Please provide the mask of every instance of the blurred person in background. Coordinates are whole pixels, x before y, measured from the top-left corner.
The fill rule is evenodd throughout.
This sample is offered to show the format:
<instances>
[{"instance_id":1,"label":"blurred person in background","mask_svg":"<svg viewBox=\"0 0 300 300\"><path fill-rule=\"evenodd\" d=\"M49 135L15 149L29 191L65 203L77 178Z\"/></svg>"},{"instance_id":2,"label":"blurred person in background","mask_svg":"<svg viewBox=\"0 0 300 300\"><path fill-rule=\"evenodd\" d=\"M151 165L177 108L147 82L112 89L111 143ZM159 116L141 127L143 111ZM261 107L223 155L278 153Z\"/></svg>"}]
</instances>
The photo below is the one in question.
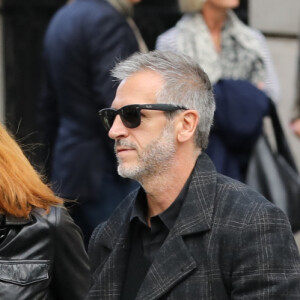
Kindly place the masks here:
<instances>
[{"instance_id":1,"label":"blurred person in background","mask_svg":"<svg viewBox=\"0 0 300 300\"><path fill-rule=\"evenodd\" d=\"M262 119L268 114L269 104L269 98L276 102L279 98L279 87L278 82L266 43L265 39L261 33L247 26L240 21L232 10L239 6L239 0L178 0L181 11L185 13L175 26L158 37L156 48L163 51L174 51L183 53L190 56L198 62L208 74L214 86L217 107L209 144L207 152L214 162L219 172L239 180L245 180L248 162L253 148L262 131Z\"/></svg>"},{"instance_id":2,"label":"blurred person in background","mask_svg":"<svg viewBox=\"0 0 300 300\"><path fill-rule=\"evenodd\" d=\"M39 104L38 122L42 136L42 140L49 148L46 170L55 191L60 197L79 200L77 205L69 209L74 221L81 227L87 244L90 234L95 226L106 219L124 196L136 186L132 181L119 177L116 171L116 163L113 153L113 144L107 137L105 132L99 121L98 112L102 108L110 106L115 94L116 87L109 72L117 60L123 59L139 50L145 50L145 45L139 34L138 30L131 18L133 11L133 5L141 0L75 0L62 7L53 17L47 30L44 42L44 65L45 77L43 83L42 94Z\"/></svg>"},{"instance_id":3,"label":"blurred person in background","mask_svg":"<svg viewBox=\"0 0 300 300\"><path fill-rule=\"evenodd\" d=\"M291 127L294 133L300 138L300 43L299 44L299 50L298 65L297 84L296 94L295 111L295 115L291 124ZM300 42L300 38L299 37L299 42Z\"/></svg>"},{"instance_id":4,"label":"blurred person in background","mask_svg":"<svg viewBox=\"0 0 300 300\"><path fill-rule=\"evenodd\" d=\"M33 168L14 139L7 132L0 124L0 256L0 300L29 299L84 300L90 283L90 274L87 255L85 251L81 231L71 218L67 211L63 206L63 200L55 196L49 187L43 183L39 176Z\"/></svg>"}]
</instances>

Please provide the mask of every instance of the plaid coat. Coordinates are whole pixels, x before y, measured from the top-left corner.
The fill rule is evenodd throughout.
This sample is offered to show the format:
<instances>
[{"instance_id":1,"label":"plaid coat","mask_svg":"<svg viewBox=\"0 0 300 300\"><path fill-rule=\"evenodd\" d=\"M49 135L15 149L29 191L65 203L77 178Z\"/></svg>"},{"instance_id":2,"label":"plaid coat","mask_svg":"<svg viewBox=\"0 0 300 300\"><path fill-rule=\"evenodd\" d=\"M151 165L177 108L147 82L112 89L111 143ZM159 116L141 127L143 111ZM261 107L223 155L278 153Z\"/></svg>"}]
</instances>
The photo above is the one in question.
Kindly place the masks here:
<instances>
[{"instance_id":1,"label":"plaid coat","mask_svg":"<svg viewBox=\"0 0 300 300\"><path fill-rule=\"evenodd\" d=\"M176 300L213 299L217 300L234 299L300 299L300 264L299 253L286 217L283 212L247 186L217 173L212 163L206 154L202 154L198 159L188 192L176 222L154 260L141 286L136 299L141 300L168 299ZM129 249L129 219L137 191L128 196L120 205L109 220L96 228L90 242L89 251L93 274L93 283L86 299L119 300L126 269L126 262Z\"/></svg>"}]
</instances>

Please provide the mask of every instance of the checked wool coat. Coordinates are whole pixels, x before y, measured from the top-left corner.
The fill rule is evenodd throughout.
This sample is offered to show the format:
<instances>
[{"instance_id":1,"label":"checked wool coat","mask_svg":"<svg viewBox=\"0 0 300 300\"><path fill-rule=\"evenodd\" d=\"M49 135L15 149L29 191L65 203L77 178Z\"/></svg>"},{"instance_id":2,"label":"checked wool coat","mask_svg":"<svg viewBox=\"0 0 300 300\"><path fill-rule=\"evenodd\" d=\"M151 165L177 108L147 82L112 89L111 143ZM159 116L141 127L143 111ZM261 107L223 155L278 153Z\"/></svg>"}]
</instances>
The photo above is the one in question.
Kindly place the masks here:
<instances>
[{"instance_id":1,"label":"checked wool coat","mask_svg":"<svg viewBox=\"0 0 300 300\"><path fill-rule=\"evenodd\" d=\"M153 262L138 292L136 300L170 299L174 300L195 299L215 300L238 299L300 299L300 264L299 253L286 217L283 212L246 185L217 173L212 163L206 154L201 154L197 161L187 195L174 226L167 237ZM93 283L89 292L87 299L115 300L120 298L126 269L126 262L129 249L129 219L137 191L130 194L119 206L109 220L96 228L90 242L89 251L93 274Z\"/></svg>"}]
</instances>

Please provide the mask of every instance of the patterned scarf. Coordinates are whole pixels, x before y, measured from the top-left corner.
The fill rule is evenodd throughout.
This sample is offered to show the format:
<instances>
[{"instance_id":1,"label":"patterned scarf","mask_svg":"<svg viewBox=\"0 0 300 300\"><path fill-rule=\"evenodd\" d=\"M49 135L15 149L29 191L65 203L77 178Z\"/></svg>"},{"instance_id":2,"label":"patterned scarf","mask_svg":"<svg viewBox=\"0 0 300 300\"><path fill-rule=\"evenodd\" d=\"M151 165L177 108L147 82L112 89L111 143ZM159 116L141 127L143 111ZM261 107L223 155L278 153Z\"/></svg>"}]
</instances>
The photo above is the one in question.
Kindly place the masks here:
<instances>
[{"instance_id":1,"label":"patterned scarf","mask_svg":"<svg viewBox=\"0 0 300 300\"><path fill-rule=\"evenodd\" d=\"M200 13L186 14L179 21L176 25L178 31L177 40L177 46L179 51L191 57L197 61L207 73L214 85L220 78L235 79L243 79L248 80L255 84L260 82L264 82L265 74L265 66L263 60L263 54L261 50L261 45L254 35L252 29L242 23L232 11L228 11L228 16L222 31L221 37L222 49L220 54L216 50L212 38L203 17Z\"/></svg>"}]
</instances>

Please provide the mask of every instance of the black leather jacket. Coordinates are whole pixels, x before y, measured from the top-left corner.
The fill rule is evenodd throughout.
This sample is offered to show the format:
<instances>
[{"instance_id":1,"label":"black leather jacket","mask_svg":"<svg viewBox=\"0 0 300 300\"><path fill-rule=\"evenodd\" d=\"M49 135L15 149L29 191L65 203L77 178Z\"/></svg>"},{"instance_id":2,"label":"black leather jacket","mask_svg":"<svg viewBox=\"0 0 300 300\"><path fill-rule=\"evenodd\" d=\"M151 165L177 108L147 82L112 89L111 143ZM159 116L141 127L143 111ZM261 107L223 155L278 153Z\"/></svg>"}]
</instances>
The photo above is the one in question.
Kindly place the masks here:
<instances>
[{"instance_id":1,"label":"black leather jacket","mask_svg":"<svg viewBox=\"0 0 300 300\"><path fill-rule=\"evenodd\" d=\"M90 279L90 273L87 254L86 254L82 240L80 229L76 226L65 208L53 207L47 216L42 209L34 209L31 214L30 219L22 219L7 215L5 219L5 225L9 230L4 240L0 245L0 300L79 300L84 299L89 287Z\"/></svg>"}]
</instances>

